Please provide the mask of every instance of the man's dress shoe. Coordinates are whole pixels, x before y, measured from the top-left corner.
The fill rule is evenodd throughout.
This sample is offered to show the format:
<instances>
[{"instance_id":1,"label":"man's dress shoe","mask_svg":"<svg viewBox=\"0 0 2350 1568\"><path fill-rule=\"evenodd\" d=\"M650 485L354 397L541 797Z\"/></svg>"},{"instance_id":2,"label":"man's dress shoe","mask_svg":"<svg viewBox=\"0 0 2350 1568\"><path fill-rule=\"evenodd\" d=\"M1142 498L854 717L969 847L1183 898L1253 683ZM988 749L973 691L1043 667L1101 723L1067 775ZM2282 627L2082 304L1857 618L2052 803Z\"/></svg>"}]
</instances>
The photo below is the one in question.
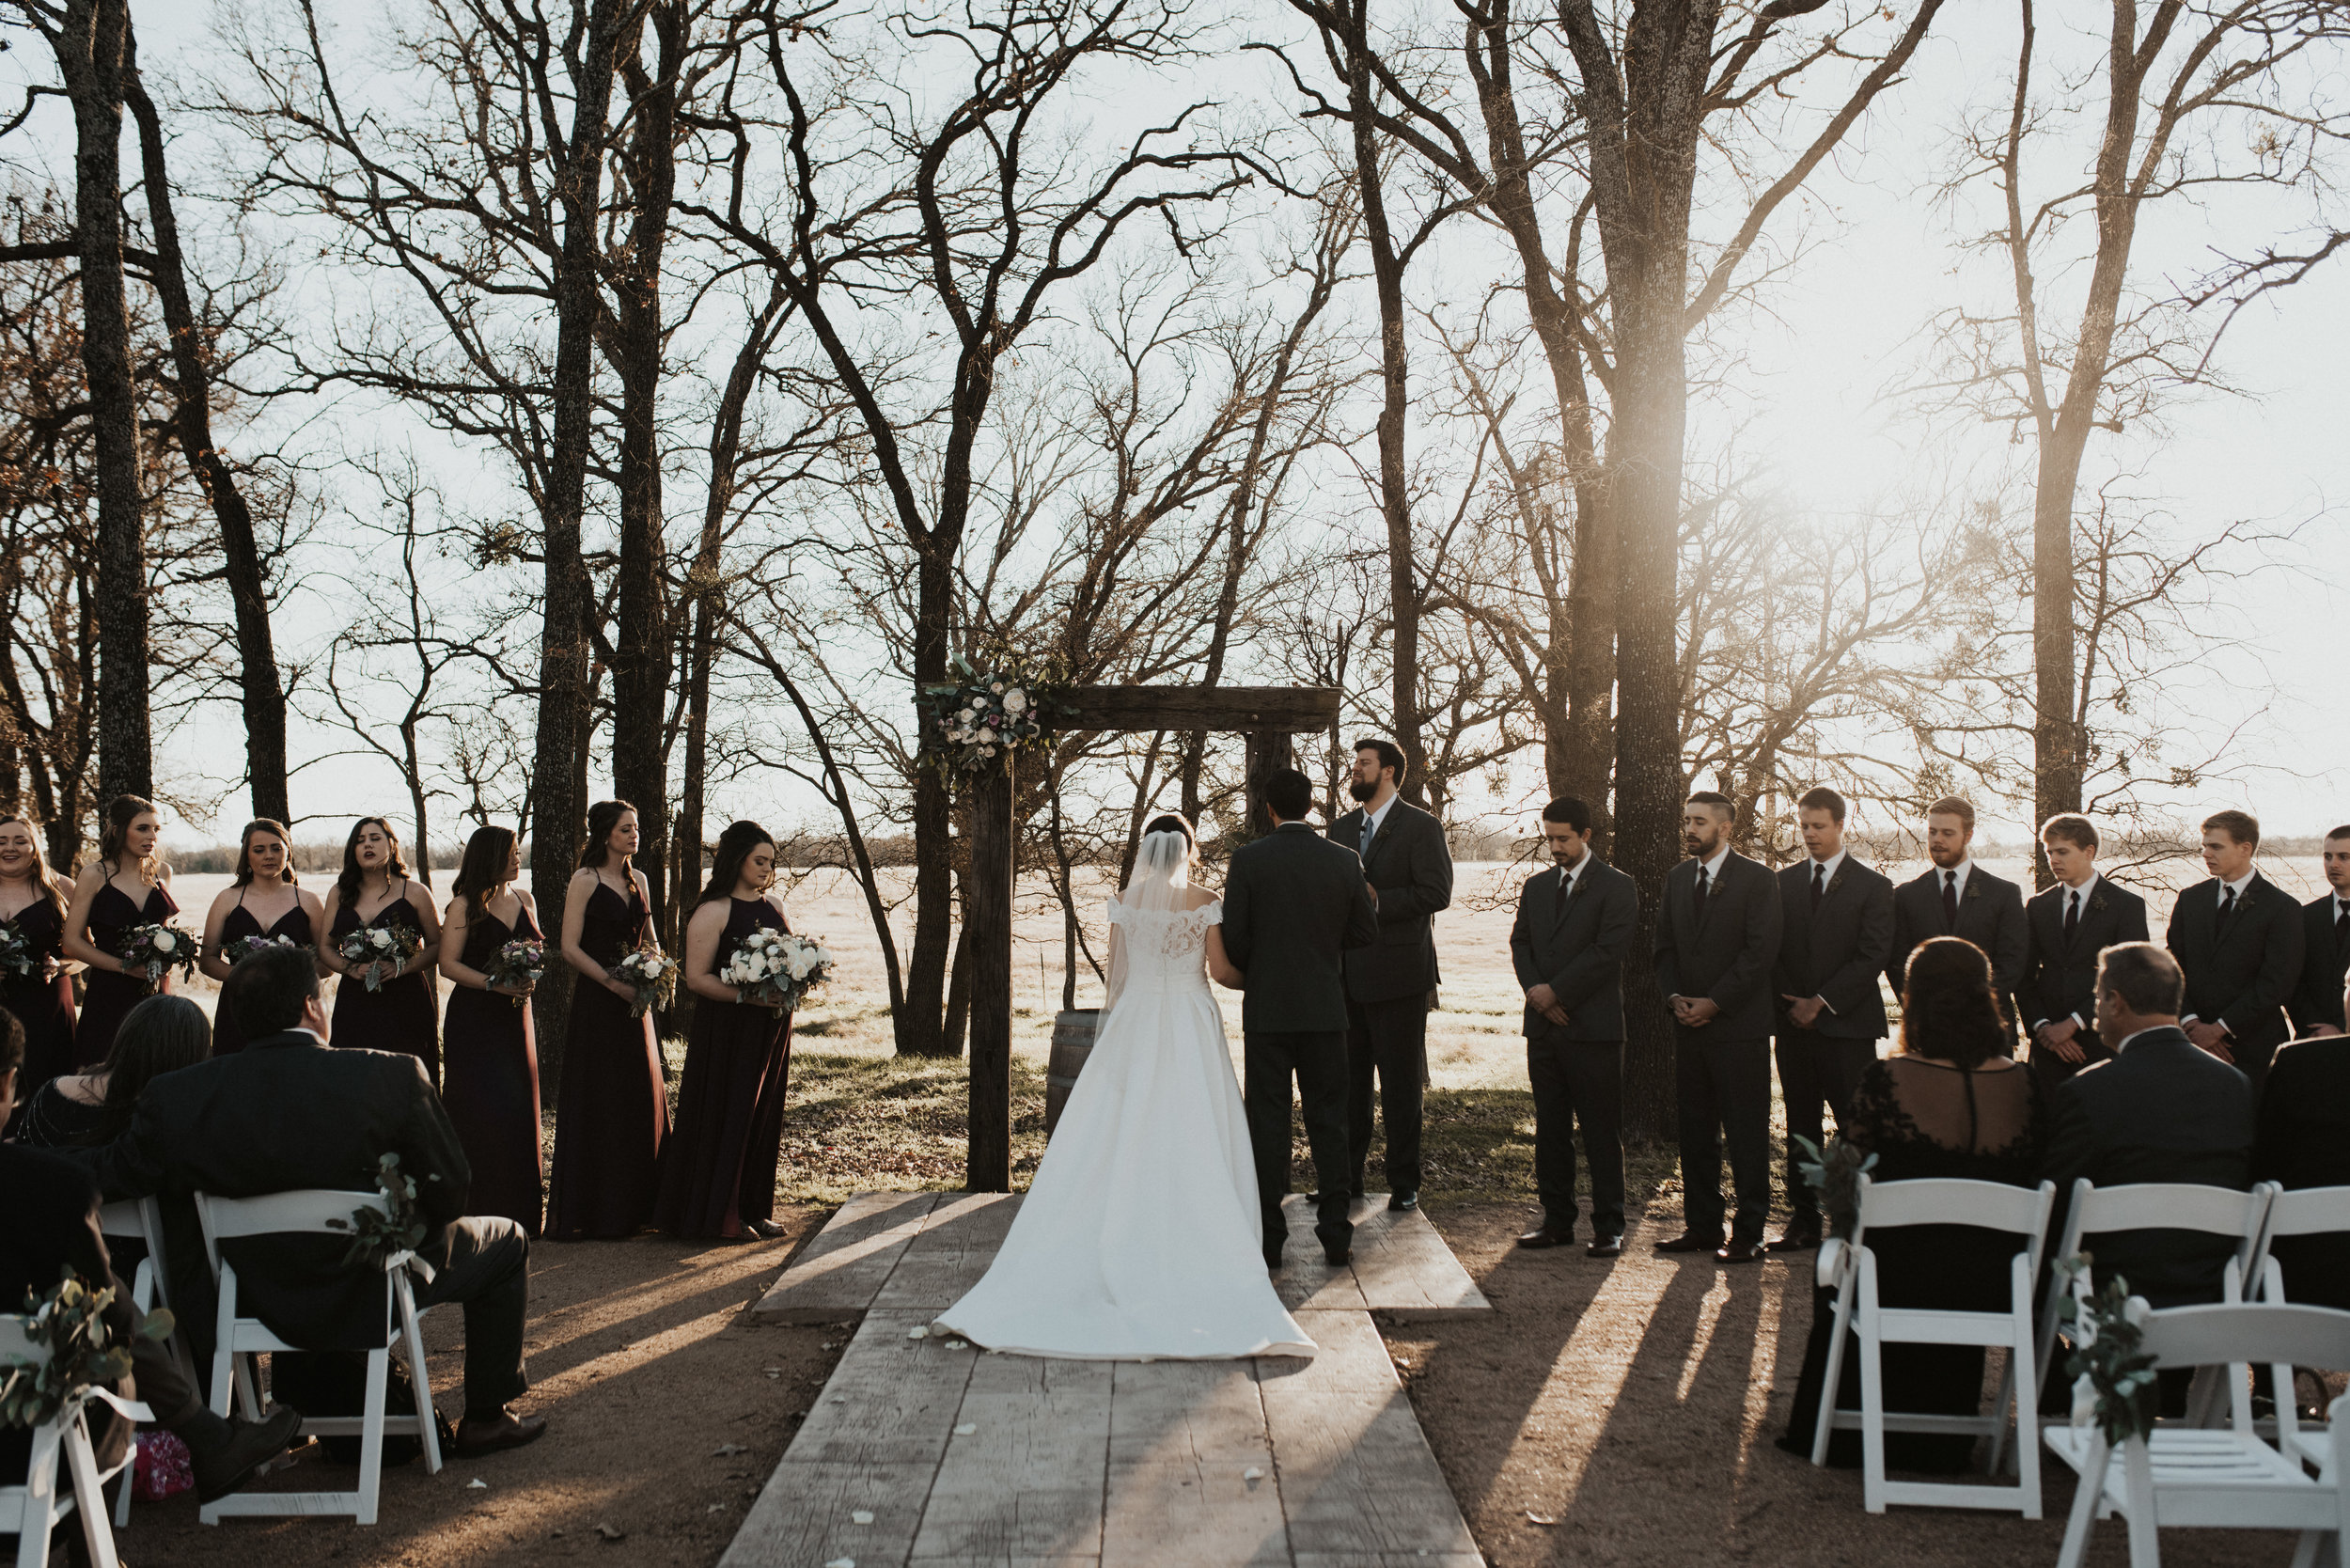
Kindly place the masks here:
<instances>
[{"instance_id":1,"label":"man's dress shoe","mask_svg":"<svg viewBox=\"0 0 2350 1568\"><path fill-rule=\"evenodd\" d=\"M1723 1243L1718 1235L1709 1237L1691 1231L1685 1231L1678 1237L1654 1244L1654 1250L1661 1253L1715 1252Z\"/></svg>"},{"instance_id":2,"label":"man's dress shoe","mask_svg":"<svg viewBox=\"0 0 2350 1568\"><path fill-rule=\"evenodd\" d=\"M1325 1245L1324 1249L1325 1262L1332 1267L1345 1267L1351 1263L1351 1247L1333 1247Z\"/></svg>"},{"instance_id":3,"label":"man's dress shoe","mask_svg":"<svg viewBox=\"0 0 2350 1568\"><path fill-rule=\"evenodd\" d=\"M1587 1250L1588 1255L1596 1258L1613 1258L1622 1254L1623 1247L1623 1239L1622 1235L1597 1235Z\"/></svg>"},{"instance_id":4,"label":"man's dress shoe","mask_svg":"<svg viewBox=\"0 0 2350 1568\"><path fill-rule=\"evenodd\" d=\"M478 1422L468 1417L457 1429L456 1453L468 1456L486 1454L524 1446L542 1435L547 1428L547 1418L536 1415L521 1417L502 1412L498 1419Z\"/></svg>"},{"instance_id":5,"label":"man's dress shoe","mask_svg":"<svg viewBox=\"0 0 2350 1568\"><path fill-rule=\"evenodd\" d=\"M1263 1255L1267 1268L1272 1271L1279 1271L1283 1266L1283 1248L1278 1246L1264 1248Z\"/></svg>"},{"instance_id":6,"label":"man's dress shoe","mask_svg":"<svg viewBox=\"0 0 2350 1568\"><path fill-rule=\"evenodd\" d=\"M1545 1224L1518 1237L1517 1247L1529 1249L1543 1249L1572 1245L1572 1231L1554 1228Z\"/></svg>"},{"instance_id":7,"label":"man's dress shoe","mask_svg":"<svg viewBox=\"0 0 2350 1568\"><path fill-rule=\"evenodd\" d=\"M1816 1249L1820 1244L1820 1234L1817 1230L1791 1226L1780 1237L1767 1244L1767 1250L1776 1253Z\"/></svg>"},{"instance_id":8,"label":"man's dress shoe","mask_svg":"<svg viewBox=\"0 0 2350 1568\"><path fill-rule=\"evenodd\" d=\"M1717 1250L1716 1256L1720 1262L1728 1264L1741 1264L1759 1261L1764 1256L1763 1247L1754 1243L1731 1240Z\"/></svg>"},{"instance_id":9,"label":"man's dress shoe","mask_svg":"<svg viewBox=\"0 0 2350 1568\"><path fill-rule=\"evenodd\" d=\"M1414 1212L1419 1208L1419 1196L1417 1190L1391 1194L1386 1207L1392 1212Z\"/></svg>"}]
</instances>

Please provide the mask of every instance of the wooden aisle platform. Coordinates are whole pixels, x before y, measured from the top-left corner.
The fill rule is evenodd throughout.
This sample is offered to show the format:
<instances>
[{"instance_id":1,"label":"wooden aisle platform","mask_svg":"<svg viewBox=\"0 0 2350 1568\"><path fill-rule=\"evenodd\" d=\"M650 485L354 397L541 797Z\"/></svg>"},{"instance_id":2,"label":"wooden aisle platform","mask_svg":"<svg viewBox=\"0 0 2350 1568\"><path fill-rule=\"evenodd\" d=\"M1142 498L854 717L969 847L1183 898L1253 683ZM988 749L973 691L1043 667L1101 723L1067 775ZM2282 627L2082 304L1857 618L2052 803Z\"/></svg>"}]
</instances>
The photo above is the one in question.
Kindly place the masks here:
<instances>
[{"instance_id":1,"label":"wooden aisle platform","mask_svg":"<svg viewBox=\"0 0 2350 1568\"><path fill-rule=\"evenodd\" d=\"M1017 1196L864 1193L843 1207L753 1311L771 1322L830 1322L863 1315L835 1371L724 1557L720 1568L944 1568L949 1564L1327 1568L1480 1568L1482 1563L1370 1315L1373 1309L1443 1314L1489 1309L1424 1215L1386 1213L1382 1196L1357 1202L1355 1262L1344 1270L1324 1265L1302 1199L1289 1200L1292 1243L1280 1290L1321 1354L1226 1362L1089 1362L984 1354L926 1327L982 1274L1016 1212Z\"/></svg>"}]
</instances>

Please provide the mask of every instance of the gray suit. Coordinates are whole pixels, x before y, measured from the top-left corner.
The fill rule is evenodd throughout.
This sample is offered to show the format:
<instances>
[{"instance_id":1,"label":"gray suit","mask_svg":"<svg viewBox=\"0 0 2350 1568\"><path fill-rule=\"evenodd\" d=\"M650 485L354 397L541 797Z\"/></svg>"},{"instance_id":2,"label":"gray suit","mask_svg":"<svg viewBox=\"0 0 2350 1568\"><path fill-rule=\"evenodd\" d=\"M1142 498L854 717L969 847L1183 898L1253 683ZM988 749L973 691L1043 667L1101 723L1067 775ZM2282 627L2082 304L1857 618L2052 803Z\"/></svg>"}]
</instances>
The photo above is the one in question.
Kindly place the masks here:
<instances>
[{"instance_id":1,"label":"gray suit","mask_svg":"<svg viewBox=\"0 0 2350 1568\"><path fill-rule=\"evenodd\" d=\"M1417 1192L1421 1183L1422 1090L1426 1065L1425 1040L1429 995L1440 980L1432 917L1450 903L1453 871L1444 827L1435 816L1399 799L1392 801L1367 849L1362 840L1368 818L1359 807L1331 823L1329 839L1362 855L1363 875L1376 890L1377 942L1346 954L1349 1087L1348 1138L1354 1164L1351 1190L1360 1193L1373 1127L1374 1076L1386 1138L1385 1168L1391 1192Z\"/></svg>"},{"instance_id":2,"label":"gray suit","mask_svg":"<svg viewBox=\"0 0 2350 1568\"><path fill-rule=\"evenodd\" d=\"M1548 1228L1571 1233L1576 1212L1572 1123L1580 1121L1590 1175L1593 1235L1621 1237L1624 1229L1624 1184L1621 1125L1623 1019L1621 972L1633 945L1638 896L1632 878L1588 854L1568 894L1561 898L1561 871L1555 867L1528 878L1522 890L1510 941L1515 975L1522 989L1547 983L1570 1020L1562 1027L1528 1004L1525 1015L1529 1076L1536 1106L1536 1181Z\"/></svg>"},{"instance_id":3,"label":"gray suit","mask_svg":"<svg viewBox=\"0 0 2350 1568\"><path fill-rule=\"evenodd\" d=\"M1269 1261L1277 1261L1287 1231L1279 1202L1290 1189L1292 1077L1295 1078L1320 1188L1317 1232L1326 1247L1346 1248L1354 1230L1348 1215L1349 1156L1345 1130L1347 1000L1341 955L1376 940L1378 925L1356 855L1323 839L1308 823L1287 823L1234 853L1227 879L1221 933L1229 960L1244 973L1245 1098Z\"/></svg>"}]
</instances>

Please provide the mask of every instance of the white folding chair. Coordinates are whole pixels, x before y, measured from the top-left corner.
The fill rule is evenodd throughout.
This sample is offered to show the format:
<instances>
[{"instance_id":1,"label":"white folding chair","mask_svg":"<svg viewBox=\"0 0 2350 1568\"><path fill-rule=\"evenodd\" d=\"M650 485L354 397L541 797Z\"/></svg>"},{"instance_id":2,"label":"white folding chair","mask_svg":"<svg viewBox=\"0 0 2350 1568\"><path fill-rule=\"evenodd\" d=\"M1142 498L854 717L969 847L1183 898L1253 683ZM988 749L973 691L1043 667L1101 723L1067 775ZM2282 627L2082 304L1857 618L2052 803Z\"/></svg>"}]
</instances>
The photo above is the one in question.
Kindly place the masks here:
<instances>
[{"instance_id":1,"label":"white folding chair","mask_svg":"<svg viewBox=\"0 0 2350 1568\"><path fill-rule=\"evenodd\" d=\"M2249 1275L2257 1298L2269 1303L2285 1303L2291 1300L2280 1266L2270 1252L2275 1239L2350 1232L2350 1185L2286 1190L2275 1187ZM2296 1415L2293 1368L2289 1365L2277 1369L2276 1435L2280 1448L2313 1466L2322 1466L2333 1450L2327 1429L2302 1429Z\"/></svg>"},{"instance_id":2,"label":"white folding chair","mask_svg":"<svg viewBox=\"0 0 2350 1568\"><path fill-rule=\"evenodd\" d=\"M136 1266L131 1287L132 1303L143 1313L171 1307L160 1205L153 1197L104 1204L101 1212L101 1232L110 1240L136 1240L142 1244L145 1253ZM195 1386L194 1356L182 1325L176 1325L165 1348L183 1377ZM115 1528L128 1528L135 1466L124 1470L114 1510Z\"/></svg>"},{"instance_id":3,"label":"white folding chair","mask_svg":"<svg viewBox=\"0 0 2350 1568\"><path fill-rule=\"evenodd\" d=\"M429 1472L437 1474L442 1465L419 1321L403 1253L384 1262L385 1321L383 1344L368 1349L364 1413L357 1417L308 1417L303 1421L306 1435L361 1436L362 1445L357 1491L337 1493L240 1492L200 1508L199 1520L210 1525L229 1514L351 1514L363 1526L377 1522L383 1442L387 1435L416 1435L422 1444ZM299 1350L238 1310L238 1272L221 1256L220 1242L252 1235L332 1234L361 1206L384 1207L380 1194L313 1189L231 1200L199 1193L194 1197L219 1291L218 1321L211 1390L214 1412L227 1416L232 1386L248 1420L261 1414L251 1361L254 1353ZM403 1345L419 1406L414 1416L386 1414L390 1352Z\"/></svg>"},{"instance_id":4,"label":"white folding chair","mask_svg":"<svg viewBox=\"0 0 2350 1568\"><path fill-rule=\"evenodd\" d=\"M1992 1435L1994 1442L1992 1471L1998 1472L2012 1390L2035 1388L2032 1297L2055 1190L2045 1181L2035 1189L1972 1180L1923 1179L1878 1184L1862 1175L1855 1231L1845 1244L1822 1250L1819 1278L1836 1290L1836 1304L1811 1455L1814 1466L1825 1466L1832 1431L1857 1428L1862 1432L1864 1507L1880 1514L1891 1504L2020 1510L2025 1518L2040 1518L2043 1506L2030 1398L2013 1398L2021 1474L2019 1485L1894 1482L1886 1476L1885 1437L1888 1432ZM2009 1308L1998 1312L1884 1307L1879 1303L1876 1256L1869 1243L1871 1233L1921 1225L1966 1225L2025 1238L2009 1267ZM1881 1349L1887 1343L1931 1343L2007 1348L2021 1377L2007 1380L1998 1405L1990 1414L1968 1416L1893 1412L1885 1408ZM1836 1409L1846 1335L1857 1330L1862 1405L1857 1412Z\"/></svg>"},{"instance_id":5,"label":"white folding chair","mask_svg":"<svg viewBox=\"0 0 2350 1568\"><path fill-rule=\"evenodd\" d=\"M2075 1182L2062 1241L2053 1256L2060 1261L2078 1256L2085 1237L2136 1231L2165 1230L2196 1231L2235 1241L2236 1253L2222 1265L2222 1304L2241 1303L2275 1186L2266 1184L2248 1191L2190 1184L2138 1184L2098 1187L2085 1177ZM2067 1290L2050 1288L2041 1313L2036 1348L2037 1373L2044 1383L2057 1362L2054 1348ZM2249 1420L2248 1369L2239 1364L2226 1370L2231 1417ZM2201 1426L2215 1423L2218 1412L2211 1405L2217 1384L2204 1378L2191 1396L2187 1424ZM2076 1300L2086 1299L2093 1288L2086 1276L2075 1278L2068 1293Z\"/></svg>"},{"instance_id":6,"label":"white folding chair","mask_svg":"<svg viewBox=\"0 0 2350 1568\"><path fill-rule=\"evenodd\" d=\"M2079 1568L2094 1519L2120 1512L2127 1521L2132 1568L2159 1568L2158 1526L2299 1530L2293 1568L2311 1568L2327 1558L2340 1565L2342 1542L2350 1533L2350 1399L2335 1401L2325 1474L2313 1480L2298 1462L2264 1443L2247 1419L2219 1430L2158 1429L2149 1436L2131 1436L2116 1453L2097 1426L2044 1428L2044 1442L2080 1476L2057 1568ZM2158 1369L2249 1363L2339 1365L2350 1360L2350 1312L2320 1308L2255 1304L2186 1307L2151 1312L2142 1343Z\"/></svg>"},{"instance_id":7,"label":"white folding chair","mask_svg":"<svg viewBox=\"0 0 2350 1568\"><path fill-rule=\"evenodd\" d=\"M78 1514L91 1562L98 1568L118 1568L102 1487L107 1480L134 1466L135 1445L116 1468L100 1469L83 1411L77 1409L34 1431L24 1483L0 1486L0 1532L17 1535L16 1568L46 1568L54 1528L69 1515ZM0 1316L0 1363L18 1361L39 1365L47 1360L47 1350L31 1340L22 1317ZM147 1406L97 1388L91 1393L136 1422L154 1419ZM66 1483L61 1486L60 1459L64 1461Z\"/></svg>"}]
</instances>

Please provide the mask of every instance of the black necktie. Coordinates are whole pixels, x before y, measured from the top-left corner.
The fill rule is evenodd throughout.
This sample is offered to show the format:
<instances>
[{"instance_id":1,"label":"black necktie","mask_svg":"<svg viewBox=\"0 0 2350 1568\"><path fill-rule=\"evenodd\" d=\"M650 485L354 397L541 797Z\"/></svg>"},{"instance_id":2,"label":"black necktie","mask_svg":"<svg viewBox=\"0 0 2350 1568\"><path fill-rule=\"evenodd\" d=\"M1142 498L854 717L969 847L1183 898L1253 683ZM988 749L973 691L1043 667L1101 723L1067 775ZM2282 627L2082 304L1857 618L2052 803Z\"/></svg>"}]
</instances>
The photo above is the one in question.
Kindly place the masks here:
<instances>
[{"instance_id":1,"label":"black necktie","mask_svg":"<svg viewBox=\"0 0 2350 1568\"><path fill-rule=\"evenodd\" d=\"M2337 915L2334 927L2334 934L2338 951L2342 949L2346 940L2350 940L2350 901L2336 899Z\"/></svg>"},{"instance_id":2,"label":"black necktie","mask_svg":"<svg viewBox=\"0 0 2350 1568\"><path fill-rule=\"evenodd\" d=\"M2216 932L2223 933L2227 928L2230 916L2234 912L2236 898L2235 888L2229 886L2224 889L2216 921Z\"/></svg>"},{"instance_id":3,"label":"black necktie","mask_svg":"<svg viewBox=\"0 0 2350 1568\"><path fill-rule=\"evenodd\" d=\"M1947 930L1954 931L1957 917L1958 901L1955 870L1946 870L1941 895L1941 901Z\"/></svg>"},{"instance_id":4,"label":"black necktie","mask_svg":"<svg viewBox=\"0 0 2350 1568\"><path fill-rule=\"evenodd\" d=\"M2067 907L2063 924L2063 933L2065 943L2069 947L2074 940L2079 923L2080 902L2080 891L2073 888L2068 894Z\"/></svg>"},{"instance_id":5,"label":"black necktie","mask_svg":"<svg viewBox=\"0 0 2350 1568\"><path fill-rule=\"evenodd\" d=\"M1563 915L1572 890L1574 880L1572 874L1562 867L1559 870L1554 897L1554 917Z\"/></svg>"},{"instance_id":6,"label":"black necktie","mask_svg":"<svg viewBox=\"0 0 2350 1568\"><path fill-rule=\"evenodd\" d=\"M1824 896L1825 888L1824 864L1814 861L1812 869L1812 877L1810 886L1810 907L1815 913Z\"/></svg>"},{"instance_id":7,"label":"black necktie","mask_svg":"<svg viewBox=\"0 0 2350 1568\"><path fill-rule=\"evenodd\" d=\"M1693 907L1696 919L1701 922L1705 913L1709 878L1706 867L1701 863L1696 876L1693 892Z\"/></svg>"}]
</instances>

